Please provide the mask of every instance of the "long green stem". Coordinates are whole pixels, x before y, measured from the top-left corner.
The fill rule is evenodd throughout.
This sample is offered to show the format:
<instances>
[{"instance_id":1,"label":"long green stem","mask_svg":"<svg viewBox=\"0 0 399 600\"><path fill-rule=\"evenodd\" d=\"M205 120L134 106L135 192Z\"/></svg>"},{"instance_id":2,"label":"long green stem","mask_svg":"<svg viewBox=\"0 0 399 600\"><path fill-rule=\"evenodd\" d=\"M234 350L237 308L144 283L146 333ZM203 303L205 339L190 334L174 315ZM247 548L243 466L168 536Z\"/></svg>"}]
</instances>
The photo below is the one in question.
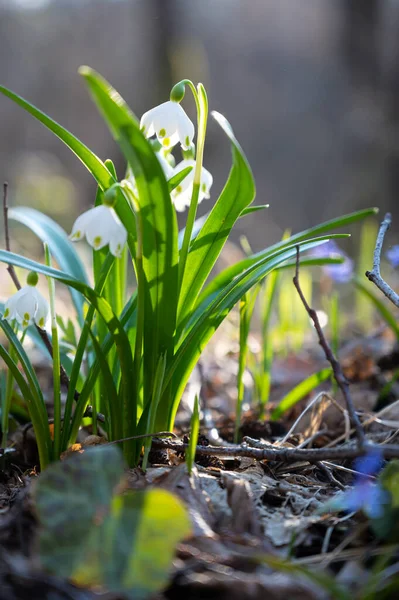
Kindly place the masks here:
<instances>
[{"instance_id":1,"label":"long green stem","mask_svg":"<svg viewBox=\"0 0 399 600\"><path fill-rule=\"evenodd\" d=\"M53 400L54 422L54 437L53 458L58 459L60 454L61 440L61 404L60 359L60 355L58 334L58 330L56 321L55 298L55 283L53 278L48 277L48 282L50 306L52 341L53 375ZM44 243L45 257L45 261L47 266L51 267L51 257L48 245Z\"/></svg>"},{"instance_id":2,"label":"long green stem","mask_svg":"<svg viewBox=\"0 0 399 600\"><path fill-rule=\"evenodd\" d=\"M270 325L271 321L272 311L279 279L279 273L276 269L268 277L265 283L263 300L262 315L262 351L260 365L261 372L260 376L259 403L259 418L263 418L266 405L269 399L271 384L271 370L273 354L273 345Z\"/></svg>"},{"instance_id":3,"label":"long green stem","mask_svg":"<svg viewBox=\"0 0 399 600\"><path fill-rule=\"evenodd\" d=\"M139 224L137 232L137 252L135 261L137 282L137 319L134 358L136 381L136 393L137 403L139 404L141 381L141 369L144 333L144 310L145 306L144 289L144 277L142 247L142 230Z\"/></svg>"},{"instance_id":4,"label":"long green stem","mask_svg":"<svg viewBox=\"0 0 399 600\"><path fill-rule=\"evenodd\" d=\"M87 343L89 337L89 333L95 313L95 308L90 304L86 317L83 328L81 332L71 372L68 392L65 406L61 445L62 451L67 449L69 442L74 443L80 423L75 422L74 426L70 423L71 419L75 392L79 377L83 358L86 351ZM95 287L95 291L101 295L107 278L115 258L109 253L102 267L101 275Z\"/></svg>"},{"instance_id":5,"label":"long green stem","mask_svg":"<svg viewBox=\"0 0 399 600\"><path fill-rule=\"evenodd\" d=\"M136 218L137 236L136 252L134 261L137 283L137 317L134 356L135 386L136 384L135 395L132 402L131 394L124 392L124 437L128 437L131 433L131 420L130 415L132 405L136 407L136 414L135 418L137 419L137 408L142 407L141 396L141 375L144 333L145 289L145 285L143 263L143 225L140 207L136 197L128 185L124 189L130 197ZM131 442L125 442L125 458L130 461L126 453L130 452L127 447L132 448Z\"/></svg>"},{"instance_id":6,"label":"long green stem","mask_svg":"<svg viewBox=\"0 0 399 600\"><path fill-rule=\"evenodd\" d=\"M331 345L334 355L338 357L339 345L339 329L340 325L339 314L339 297L336 291L331 295L330 305L330 309L329 313L331 334ZM335 378L332 378L332 394L335 395L338 390L338 386Z\"/></svg>"},{"instance_id":7,"label":"long green stem","mask_svg":"<svg viewBox=\"0 0 399 600\"><path fill-rule=\"evenodd\" d=\"M244 400L245 388L243 379L246 365L247 353L248 348L247 345L247 336L249 327L248 318L248 309L249 295L247 292L240 301L239 311L240 315L239 338L239 356L237 380L237 392L236 413L234 435L234 443L238 443L240 423L241 425L242 405Z\"/></svg>"},{"instance_id":8,"label":"long green stem","mask_svg":"<svg viewBox=\"0 0 399 600\"><path fill-rule=\"evenodd\" d=\"M4 450L7 445L8 432L9 424L9 415L11 407L12 398L14 386L14 377L12 372L10 369L7 371L5 392L1 408L2 412L1 416L2 434L2 439L1 446ZM9 353L12 360L16 361L16 354L12 345L10 345Z\"/></svg>"},{"instance_id":9,"label":"long green stem","mask_svg":"<svg viewBox=\"0 0 399 600\"><path fill-rule=\"evenodd\" d=\"M14 361L2 345L0 343L0 357L12 372L15 380L24 398L28 405L29 412L35 433L39 456L40 467L42 471L48 465L51 460L51 442L49 433L47 413L46 415L43 399L36 397L35 388L31 380L26 381L19 369L16 360ZM16 345L14 348L17 357L21 362L21 355ZM20 344L16 337L14 335L15 343Z\"/></svg>"},{"instance_id":10,"label":"long green stem","mask_svg":"<svg viewBox=\"0 0 399 600\"><path fill-rule=\"evenodd\" d=\"M190 80L183 81L189 86L193 94L196 103L197 113L197 128L196 161L194 173L192 198L190 204L179 261L179 290L180 290L183 280L191 238L196 216L200 190L203 159L206 131L208 111L208 104L205 89L202 84L198 84L198 91Z\"/></svg>"}]
</instances>

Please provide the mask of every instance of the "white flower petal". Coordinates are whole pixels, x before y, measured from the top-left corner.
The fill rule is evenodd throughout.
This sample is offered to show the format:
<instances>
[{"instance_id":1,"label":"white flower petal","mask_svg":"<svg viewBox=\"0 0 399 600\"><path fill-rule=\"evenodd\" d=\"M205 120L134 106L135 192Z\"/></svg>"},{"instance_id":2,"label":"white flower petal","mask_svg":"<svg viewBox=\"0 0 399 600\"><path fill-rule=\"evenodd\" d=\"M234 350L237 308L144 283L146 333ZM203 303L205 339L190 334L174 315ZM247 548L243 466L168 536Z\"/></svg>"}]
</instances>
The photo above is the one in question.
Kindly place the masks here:
<instances>
[{"instance_id":1,"label":"white flower petal","mask_svg":"<svg viewBox=\"0 0 399 600\"><path fill-rule=\"evenodd\" d=\"M49 312L49 305L47 301L37 289L33 287L33 292L36 297L37 304L37 308L36 312L34 316L34 321L42 330L45 326L48 318Z\"/></svg>"},{"instance_id":2,"label":"white flower petal","mask_svg":"<svg viewBox=\"0 0 399 600\"><path fill-rule=\"evenodd\" d=\"M18 299L16 297L18 292L12 296L7 300L5 304L3 318L4 318L10 322L15 319L16 305Z\"/></svg>"},{"instance_id":3,"label":"white flower petal","mask_svg":"<svg viewBox=\"0 0 399 600\"><path fill-rule=\"evenodd\" d=\"M177 212L182 212L188 207L185 197L180 194L173 198L172 199L173 204Z\"/></svg>"},{"instance_id":4,"label":"white flower petal","mask_svg":"<svg viewBox=\"0 0 399 600\"><path fill-rule=\"evenodd\" d=\"M110 251L115 257L120 258L122 254L122 252L127 240L127 232L125 228L121 225L118 229L114 231L109 243L109 247Z\"/></svg>"},{"instance_id":5,"label":"white flower petal","mask_svg":"<svg viewBox=\"0 0 399 600\"><path fill-rule=\"evenodd\" d=\"M75 224L74 229L79 232L79 237L73 238L73 231L71 235L72 239L81 239L85 235L88 242L96 251L110 244L110 252L116 256L120 256L122 250L127 238L127 232L113 208L105 205L100 205L84 213L77 220ZM134 180L130 183L134 184Z\"/></svg>"},{"instance_id":6,"label":"white flower petal","mask_svg":"<svg viewBox=\"0 0 399 600\"><path fill-rule=\"evenodd\" d=\"M17 322L25 328L35 322L41 327L44 327L49 313L49 307L46 300L34 286L26 285L15 293L12 297L8 299L5 305L5 313L4 317L9 321L17 320ZM7 315L7 308L9 312Z\"/></svg>"},{"instance_id":7,"label":"white flower petal","mask_svg":"<svg viewBox=\"0 0 399 600\"><path fill-rule=\"evenodd\" d=\"M146 112L141 118L140 125L147 137L151 137L155 133L161 144L166 148L172 148L179 140L184 150L190 147L195 132L193 124L179 103L168 101Z\"/></svg>"},{"instance_id":8,"label":"white flower petal","mask_svg":"<svg viewBox=\"0 0 399 600\"><path fill-rule=\"evenodd\" d=\"M113 218L111 212L112 209L104 205L93 208L92 211L92 217L90 222L86 227L86 238L88 243L96 250L102 249L104 247L109 244L110 236L110 229L113 224Z\"/></svg>"},{"instance_id":9,"label":"white flower petal","mask_svg":"<svg viewBox=\"0 0 399 600\"><path fill-rule=\"evenodd\" d=\"M195 161L191 159L184 159L175 167L174 171L174 175L179 173L188 167L192 167L192 169L184 178L180 183L179 186L181 186L181 190L185 190L192 184L194 177Z\"/></svg>"},{"instance_id":10,"label":"white flower petal","mask_svg":"<svg viewBox=\"0 0 399 600\"><path fill-rule=\"evenodd\" d=\"M108 221L108 235L110 251L114 256L119 257L121 256L122 251L127 239L127 232L113 208L109 208L109 213L107 217Z\"/></svg>"},{"instance_id":11,"label":"white flower petal","mask_svg":"<svg viewBox=\"0 0 399 600\"><path fill-rule=\"evenodd\" d=\"M25 327L29 325L33 324L35 315L37 311L38 307L37 297L34 292L34 288L31 286L26 286L17 292L19 295L15 305L15 317L19 324L23 325Z\"/></svg>"},{"instance_id":12,"label":"white flower petal","mask_svg":"<svg viewBox=\"0 0 399 600\"><path fill-rule=\"evenodd\" d=\"M69 237L72 241L78 241L84 238L85 233L87 224L91 222L91 214L93 209L90 209L78 217L75 222L72 228L72 231Z\"/></svg>"},{"instance_id":13,"label":"white flower petal","mask_svg":"<svg viewBox=\"0 0 399 600\"><path fill-rule=\"evenodd\" d=\"M213 177L209 171L203 167L202 169L201 176L200 194L204 194L203 195L204 198L209 199L210 197L210 189L213 183Z\"/></svg>"},{"instance_id":14,"label":"white flower petal","mask_svg":"<svg viewBox=\"0 0 399 600\"><path fill-rule=\"evenodd\" d=\"M182 112L179 112L177 128L179 139L181 145L184 150L188 150L192 144L195 132L194 125L180 105L178 105Z\"/></svg>"},{"instance_id":15,"label":"white flower petal","mask_svg":"<svg viewBox=\"0 0 399 600\"><path fill-rule=\"evenodd\" d=\"M192 167L192 169L188 175L182 180L172 193L172 200L178 211L177 206L189 206L191 199L193 187L194 173L196 161L192 159L185 159L176 166L174 170L175 175L188 167ZM198 202L200 203L205 198L210 198L210 189L213 182L213 178L210 172L202 166L199 196Z\"/></svg>"},{"instance_id":16,"label":"white flower petal","mask_svg":"<svg viewBox=\"0 0 399 600\"><path fill-rule=\"evenodd\" d=\"M179 189L180 185L172 192L172 201L176 209L177 210L182 211L190 205L192 196L193 189L193 185L191 183L189 186L182 190Z\"/></svg>"},{"instance_id":17,"label":"white flower petal","mask_svg":"<svg viewBox=\"0 0 399 600\"><path fill-rule=\"evenodd\" d=\"M179 141L179 136L177 131L171 135L171 136L160 139L159 140L162 144L165 149L170 149L174 147Z\"/></svg>"},{"instance_id":18,"label":"white flower petal","mask_svg":"<svg viewBox=\"0 0 399 600\"><path fill-rule=\"evenodd\" d=\"M160 141L164 138L169 138L177 131L178 121L178 110L175 109L179 104L169 101L160 105L154 109L153 118L153 125L157 136Z\"/></svg>"},{"instance_id":19,"label":"white flower petal","mask_svg":"<svg viewBox=\"0 0 399 600\"><path fill-rule=\"evenodd\" d=\"M143 132L146 137L151 137L153 136L155 132L153 124L153 116L152 116L154 109L152 109L143 114L143 115L140 121L140 128Z\"/></svg>"}]
</instances>

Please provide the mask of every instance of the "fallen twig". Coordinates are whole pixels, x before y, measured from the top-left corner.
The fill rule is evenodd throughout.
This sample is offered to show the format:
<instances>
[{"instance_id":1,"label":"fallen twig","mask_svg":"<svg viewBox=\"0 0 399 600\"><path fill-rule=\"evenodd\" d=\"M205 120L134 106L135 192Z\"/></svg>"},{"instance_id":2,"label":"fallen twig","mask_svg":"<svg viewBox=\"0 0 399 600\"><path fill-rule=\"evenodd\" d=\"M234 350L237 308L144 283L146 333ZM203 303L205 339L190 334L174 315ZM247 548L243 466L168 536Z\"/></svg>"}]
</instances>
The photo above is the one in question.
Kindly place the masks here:
<instances>
[{"instance_id":1,"label":"fallen twig","mask_svg":"<svg viewBox=\"0 0 399 600\"><path fill-rule=\"evenodd\" d=\"M293 283L306 310L314 325L319 339L319 343L323 349L327 360L331 365L335 379L343 395L351 421L356 433L359 447L362 448L365 446L366 442L365 434L357 414L354 407L349 387L349 383L344 374L341 366L339 362L335 357L325 337L319 322L318 316L316 311L310 307L301 289L299 281L299 246L297 246L296 267L295 275L293 279Z\"/></svg>"},{"instance_id":2,"label":"fallen twig","mask_svg":"<svg viewBox=\"0 0 399 600\"><path fill-rule=\"evenodd\" d=\"M377 237L375 247L373 259L373 266L372 270L365 273L366 277L379 288L382 292L395 306L399 308L399 296L385 281L381 276L380 269L381 253L385 235L391 224L392 218L390 213L386 213L384 219L381 223Z\"/></svg>"},{"instance_id":3,"label":"fallen twig","mask_svg":"<svg viewBox=\"0 0 399 600\"><path fill-rule=\"evenodd\" d=\"M325 448L309 449L287 448L275 447L271 445L264 448L255 448L237 445L225 447L203 446L197 446L196 450L196 454L204 456L212 456L226 460L243 457L247 457L259 460L266 460L274 462L281 462L306 461L313 463L325 460L335 460L354 459L365 454L369 448L365 447L353 446L348 446L337 448ZM169 449L179 452L183 452L188 449L188 444L171 440L163 440L154 438L152 444L153 448L160 448ZM385 459L395 458L399 458L399 445L380 445L378 447Z\"/></svg>"}]
</instances>

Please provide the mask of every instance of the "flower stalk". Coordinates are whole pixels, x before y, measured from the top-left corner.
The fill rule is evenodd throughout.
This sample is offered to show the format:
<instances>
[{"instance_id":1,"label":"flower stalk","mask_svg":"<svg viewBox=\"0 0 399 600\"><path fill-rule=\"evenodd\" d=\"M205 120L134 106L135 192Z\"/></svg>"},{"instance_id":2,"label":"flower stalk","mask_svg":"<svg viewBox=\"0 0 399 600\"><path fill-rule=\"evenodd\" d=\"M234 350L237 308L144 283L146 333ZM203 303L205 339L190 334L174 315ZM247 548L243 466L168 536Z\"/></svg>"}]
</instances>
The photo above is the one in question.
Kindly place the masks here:
<instances>
[{"instance_id":1,"label":"flower stalk","mask_svg":"<svg viewBox=\"0 0 399 600\"><path fill-rule=\"evenodd\" d=\"M136 219L137 237L135 258L134 262L137 284L137 313L136 330L134 352L135 393L136 411L142 409L143 404L141 394L141 378L144 333L145 289L145 278L143 266L143 225L140 207L136 197L128 181L124 181L122 186L130 200L132 204ZM130 406L125 405L123 410L124 414L124 424L123 433L124 437L130 436L129 426L130 420L129 415L131 411ZM130 441L124 443L131 445Z\"/></svg>"},{"instance_id":2,"label":"flower stalk","mask_svg":"<svg viewBox=\"0 0 399 600\"><path fill-rule=\"evenodd\" d=\"M50 305L51 330L53 354L53 398L54 426L53 453L54 459L58 459L60 454L61 442L61 392L60 369L61 366L58 330L56 319L55 298L55 283L53 278L47 277L48 285ZM52 266L51 256L48 245L44 243L45 262L48 267Z\"/></svg>"},{"instance_id":3,"label":"flower stalk","mask_svg":"<svg viewBox=\"0 0 399 600\"><path fill-rule=\"evenodd\" d=\"M199 82L197 90L190 80L183 80L191 89L196 104L198 129L196 147L196 159L194 173L192 197L189 209L179 261L179 290L183 281L184 273L196 215L199 198L201 181L201 175L205 142L208 112L208 102L206 92L204 86Z\"/></svg>"}]
</instances>

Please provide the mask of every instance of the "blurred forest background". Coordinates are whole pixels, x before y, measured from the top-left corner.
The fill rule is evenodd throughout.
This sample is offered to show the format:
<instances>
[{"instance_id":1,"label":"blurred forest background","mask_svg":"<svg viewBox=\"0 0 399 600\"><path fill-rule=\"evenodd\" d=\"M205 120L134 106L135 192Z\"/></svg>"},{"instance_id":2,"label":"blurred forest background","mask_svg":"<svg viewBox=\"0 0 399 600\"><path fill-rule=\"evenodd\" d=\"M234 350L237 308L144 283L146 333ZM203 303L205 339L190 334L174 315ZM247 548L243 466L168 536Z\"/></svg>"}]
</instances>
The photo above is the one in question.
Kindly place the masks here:
<instances>
[{"instance_id":1,"label":"blurred forest background","mask_svg":"<svg viewBox=\"0 0 399 600\"><path fill-rule=\"evenodd\" d=\"M286 228L297 230L351 210L374 205L394 213L394 228L389 241L394 243L399 227L399 6L398 0L185 0L0 0L0 81L67 127L103 158L114 158L122 177L124 165L114 143L101 120L76 70L84 63L98 70L119 90L137 115L167 99L171 86L183 77L205 83L211 106L229 118L253 168L258 190L257 203L270 203L269 209L240 221L237 233L245 232L256 250L278 239ZM9 181L12 204L32 205L49 213L69 230L74 218L94 201L95 182L73 155L59 141L9 100L0 96L0 179ZM230 152L225 137L211 119L204 163L214 175L213 199L219 193L229 170ZM194 117L191 99L183 103L190 115ZM210 208L203 202L202 212Z\"/></svg>"}]
</instances>

